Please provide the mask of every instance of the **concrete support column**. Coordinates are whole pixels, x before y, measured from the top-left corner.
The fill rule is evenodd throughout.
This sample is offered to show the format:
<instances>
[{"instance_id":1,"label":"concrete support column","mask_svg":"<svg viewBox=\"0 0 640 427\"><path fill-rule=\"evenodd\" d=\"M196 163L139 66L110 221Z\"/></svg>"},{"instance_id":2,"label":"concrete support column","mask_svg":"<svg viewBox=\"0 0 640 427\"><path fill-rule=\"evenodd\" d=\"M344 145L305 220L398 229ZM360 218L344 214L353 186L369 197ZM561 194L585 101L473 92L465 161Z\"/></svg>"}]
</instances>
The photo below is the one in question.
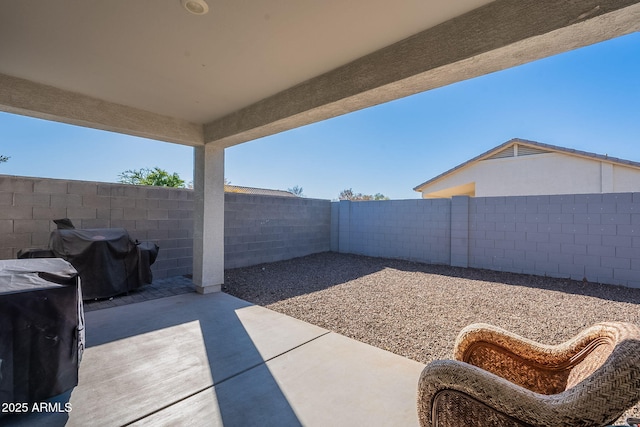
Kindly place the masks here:
<instances>
[{"instance_id":1,"label":"concrete support column","mask_svg":"<svg viewBox=\"0 0 640 427\"><path fill-rule=\"evenodd\" d=\"M469 196L453 196L451 200L451 266L464 267L468 267L469 259Z\"/></svg>"},{"instance_id":2,"label":"concrete support column","mask_svg":"<svg viewBox=\"0 0 640 427\"><path fill-rule=\"evenodd\" d=\"M198 293L204 294L220 291L224 280L224 149L215 147L209 144L195 148L194 161L194 222L193 279Z\"/></svg>"}]
</instances>

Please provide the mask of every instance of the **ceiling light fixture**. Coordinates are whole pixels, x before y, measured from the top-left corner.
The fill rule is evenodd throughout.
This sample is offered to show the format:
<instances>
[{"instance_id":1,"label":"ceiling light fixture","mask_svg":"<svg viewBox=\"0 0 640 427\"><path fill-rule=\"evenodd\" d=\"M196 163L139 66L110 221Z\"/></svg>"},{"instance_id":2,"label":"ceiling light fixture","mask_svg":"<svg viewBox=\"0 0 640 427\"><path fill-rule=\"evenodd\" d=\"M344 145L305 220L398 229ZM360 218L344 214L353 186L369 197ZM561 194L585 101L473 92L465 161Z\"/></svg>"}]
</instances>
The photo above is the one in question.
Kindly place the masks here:
<instances>
[{"instance_id":1,"label":"ceiling light fixture","mask_svg":"<svg viewBox=\"0 0 640 427\"><path fill-rule=\"evenodd\" d=\"M206 14L209 10L208 4L203 0L181 0L181 5L189 12L196 15L202 15Z\"/></svg>"}]
</instances>

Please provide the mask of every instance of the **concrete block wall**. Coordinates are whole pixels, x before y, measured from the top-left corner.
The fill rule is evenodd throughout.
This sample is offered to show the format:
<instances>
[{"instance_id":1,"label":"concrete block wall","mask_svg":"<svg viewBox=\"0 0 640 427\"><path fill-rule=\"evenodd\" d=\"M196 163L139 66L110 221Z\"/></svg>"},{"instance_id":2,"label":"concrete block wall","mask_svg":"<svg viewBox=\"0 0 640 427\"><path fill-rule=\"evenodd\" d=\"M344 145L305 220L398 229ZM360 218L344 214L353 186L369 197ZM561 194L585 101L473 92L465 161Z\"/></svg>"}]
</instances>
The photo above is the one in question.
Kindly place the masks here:
<instances>
[{"instance_id":1,"label":"concrete block wall","mask_svg":"<svg viewBox=\"0 0 640 427\"><path fill-rule=\"evenodd\" d=\"M451 205L449 200L441 199L435 200L419 199L413 200L338 202L339 210L339 227L338 246L340 252L379 257L399 258L435 264L449 264L451 256Z\"/></svg>"},{"instance_id":2,"label":"concrete block wall","mask_svg":"<svg viewBox=\"0 0 640 427\"><path fill-rule=\"evenodd\" d=\"M451 198L451 266L467 267L469 261L469 198L456 196Z\"/></svg>"},{"instance_id":3,"label":"concrete block wall","mask_svg":"<svg viewBox=\"0 0 640 427\"><path fill-rule=\"evenodd\" d=\"M156 242L160 247L159 256L152 268L155 279L190 274L193 268L193 223L194 195L192 190L104 183L35 178L0 175L0 259L14 259L19 250L33 247L44 248L48 246L50 232L56 228L52 220L67 217L79 228L103 228L118 227L125 228L133 239ZM225 196L225 269L293 258L331 249L331 202L324 200L262 196L227 192Z\"/></svg>"},{"instance_id":4,"label":"concrete block wall","mask_svg":"<svg viewBox=\"0 0 640 427\"><path fill-rule=\"evenodd\" d=\"M340 207L339 203L331 203L331 223L330 250L333 252L339 252L339 226L340 224L339 219L340 211Z\"/></svg>"},{"instance_id":5,"label":"concrete block wall","mask_svg":"<svg viewBox=\"0 0 640 427\"><path fill-rule=\"evenodd\" d=\"M225 197L225 269L282 260L330 250L371 256L401 258L415 261L575 279L640 288L640 193L621 193L576 195L433 199L358 202L289 198L227 193ZM78 228L97 228L120 227L127 229L133 239L156 242L161 248L158 259L153 267L154 277L161 278L192 273L193 257L193 191L189 190L0 175L0 259L13 259L21 248L48 247L50 232L55 228L52 219L69 217Z\"/></svg>"},{"instance_id":6,"label":"concrete block wall","mask_svg":"<svg viewBox=\"0 0 640 427\"><path fill-rule=\"evenodd\" d=\"M225 193L225 268L234 268L294 258L320 252L325 252L331 249L331 201L303 198L281 197L242 194L238 193Z\"/></svg>"},{"instance_id":7,"label":"concrete block wall","mask_svg":"<svg viewBox=\"0 0 640 427\"><path fill-rule=\"evenodd\" d=\"M50 232L56 228L52 220L68 217L77 228L102 228L119 227L127 229L132 239L155 242L161 248L158 258L152 268L155 279L190 273L192 269L193 223L193 191L185 189L174 189L93 182L61 180L0 175L0 259L16 258L18 250L28 248L47 248L49 241Z\"/></svg>"},{"instance_id":8,"label":"concrete block wall","mask_svg":"<svg viewBox=\"0 0 640 427\"><path fill-rule=\"evenodd\" d=\"M634 287L640 287L640 193L598 194L476 198L470 198L469 220L470 228L469 266L488 269L567 278Z\"/></svg>"},{"instance_id":9,"label":"concrete block wall","mask_svg":"<svg viewBox=\"0 0 640 427\"><path fill-rule=\"evenodd\" d=\"M358 202L343 201L333 204L333 219L339 221L338 226L333 226L332 246L340 252L382 257L399 258L423 262L573 279L632 287L640 287L640 193L613 193L603 194L472 198L463 196L446 199Z\"/></svg>"}]
</instances>

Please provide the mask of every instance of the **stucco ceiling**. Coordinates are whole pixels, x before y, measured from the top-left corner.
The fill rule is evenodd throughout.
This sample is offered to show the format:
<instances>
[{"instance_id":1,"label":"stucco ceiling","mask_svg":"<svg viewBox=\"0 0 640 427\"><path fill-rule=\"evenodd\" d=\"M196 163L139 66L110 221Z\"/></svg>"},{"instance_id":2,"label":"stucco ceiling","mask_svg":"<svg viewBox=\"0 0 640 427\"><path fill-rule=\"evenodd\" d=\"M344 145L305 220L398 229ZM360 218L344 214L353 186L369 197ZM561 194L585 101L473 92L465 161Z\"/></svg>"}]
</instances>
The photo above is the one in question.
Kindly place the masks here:
<instances>
[{"instance_id":1,"label":"stucco ceiling","mask_svg":"<svg viewBox=\"0 0 640 427\"><path fill-rule=\"evenodd\" d=\"M0 0L0 110L195 146L211 143L221 148L344 113L625 34L640 29L640 0L573 0L569 1L501 0L207 0L211 12L196 17L182 8L180 0Z\"/></svg>"},{"instance_id":2,"label":"stucco ceiling","mask_svg":"<svg viewBox=\"0 0 640 427\"><path fill-rule=\"evenodd\" d=\"M197 123L209 122L339 66L487 3L489 0L266 0L207 0L211 11L202 17L185 12L178 0L51 0L2 1L0 10L0 73L18 77L97 98Z\"/></svg>"}]
</instances>

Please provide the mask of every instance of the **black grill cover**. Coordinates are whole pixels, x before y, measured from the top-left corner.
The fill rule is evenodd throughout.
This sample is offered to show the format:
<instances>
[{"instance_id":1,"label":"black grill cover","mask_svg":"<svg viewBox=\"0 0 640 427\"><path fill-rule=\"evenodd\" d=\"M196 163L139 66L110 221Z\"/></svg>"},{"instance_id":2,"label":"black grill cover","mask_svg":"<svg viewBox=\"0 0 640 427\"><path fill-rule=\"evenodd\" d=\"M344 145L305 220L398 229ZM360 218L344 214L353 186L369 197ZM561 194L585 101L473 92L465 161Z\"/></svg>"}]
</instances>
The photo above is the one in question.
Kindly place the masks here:
<instances>
[{"instance_id":1,"label":"black grill cover","mask_svg":"<svg viewBox=\"0 0 640 427\"><path fill-rule=\"evenodd\" d=\"M84 299L104 298L124 293L137 288L152 281L150 266L154 262L158 252L158 246L152 243L137 244L131 240L126 230L122 228L111 228L107 229L59 229L52 232L50 238L49 248L55 256L69 261L77 269L82 281L82 290Z\"/></svg>"},{"instance_id":2,"label":"black grill cover","mask_svg":"<svg viewBox=\"0 0 640 427\"><path fill-rule=\"evenodd\" d=\"M38 402L60 394L76 386L78 381L78 368L84 346L84 320L79 282L76 270L65 260L53 258L0 261L0 402Z\"/></svg>"}]
</instances>

